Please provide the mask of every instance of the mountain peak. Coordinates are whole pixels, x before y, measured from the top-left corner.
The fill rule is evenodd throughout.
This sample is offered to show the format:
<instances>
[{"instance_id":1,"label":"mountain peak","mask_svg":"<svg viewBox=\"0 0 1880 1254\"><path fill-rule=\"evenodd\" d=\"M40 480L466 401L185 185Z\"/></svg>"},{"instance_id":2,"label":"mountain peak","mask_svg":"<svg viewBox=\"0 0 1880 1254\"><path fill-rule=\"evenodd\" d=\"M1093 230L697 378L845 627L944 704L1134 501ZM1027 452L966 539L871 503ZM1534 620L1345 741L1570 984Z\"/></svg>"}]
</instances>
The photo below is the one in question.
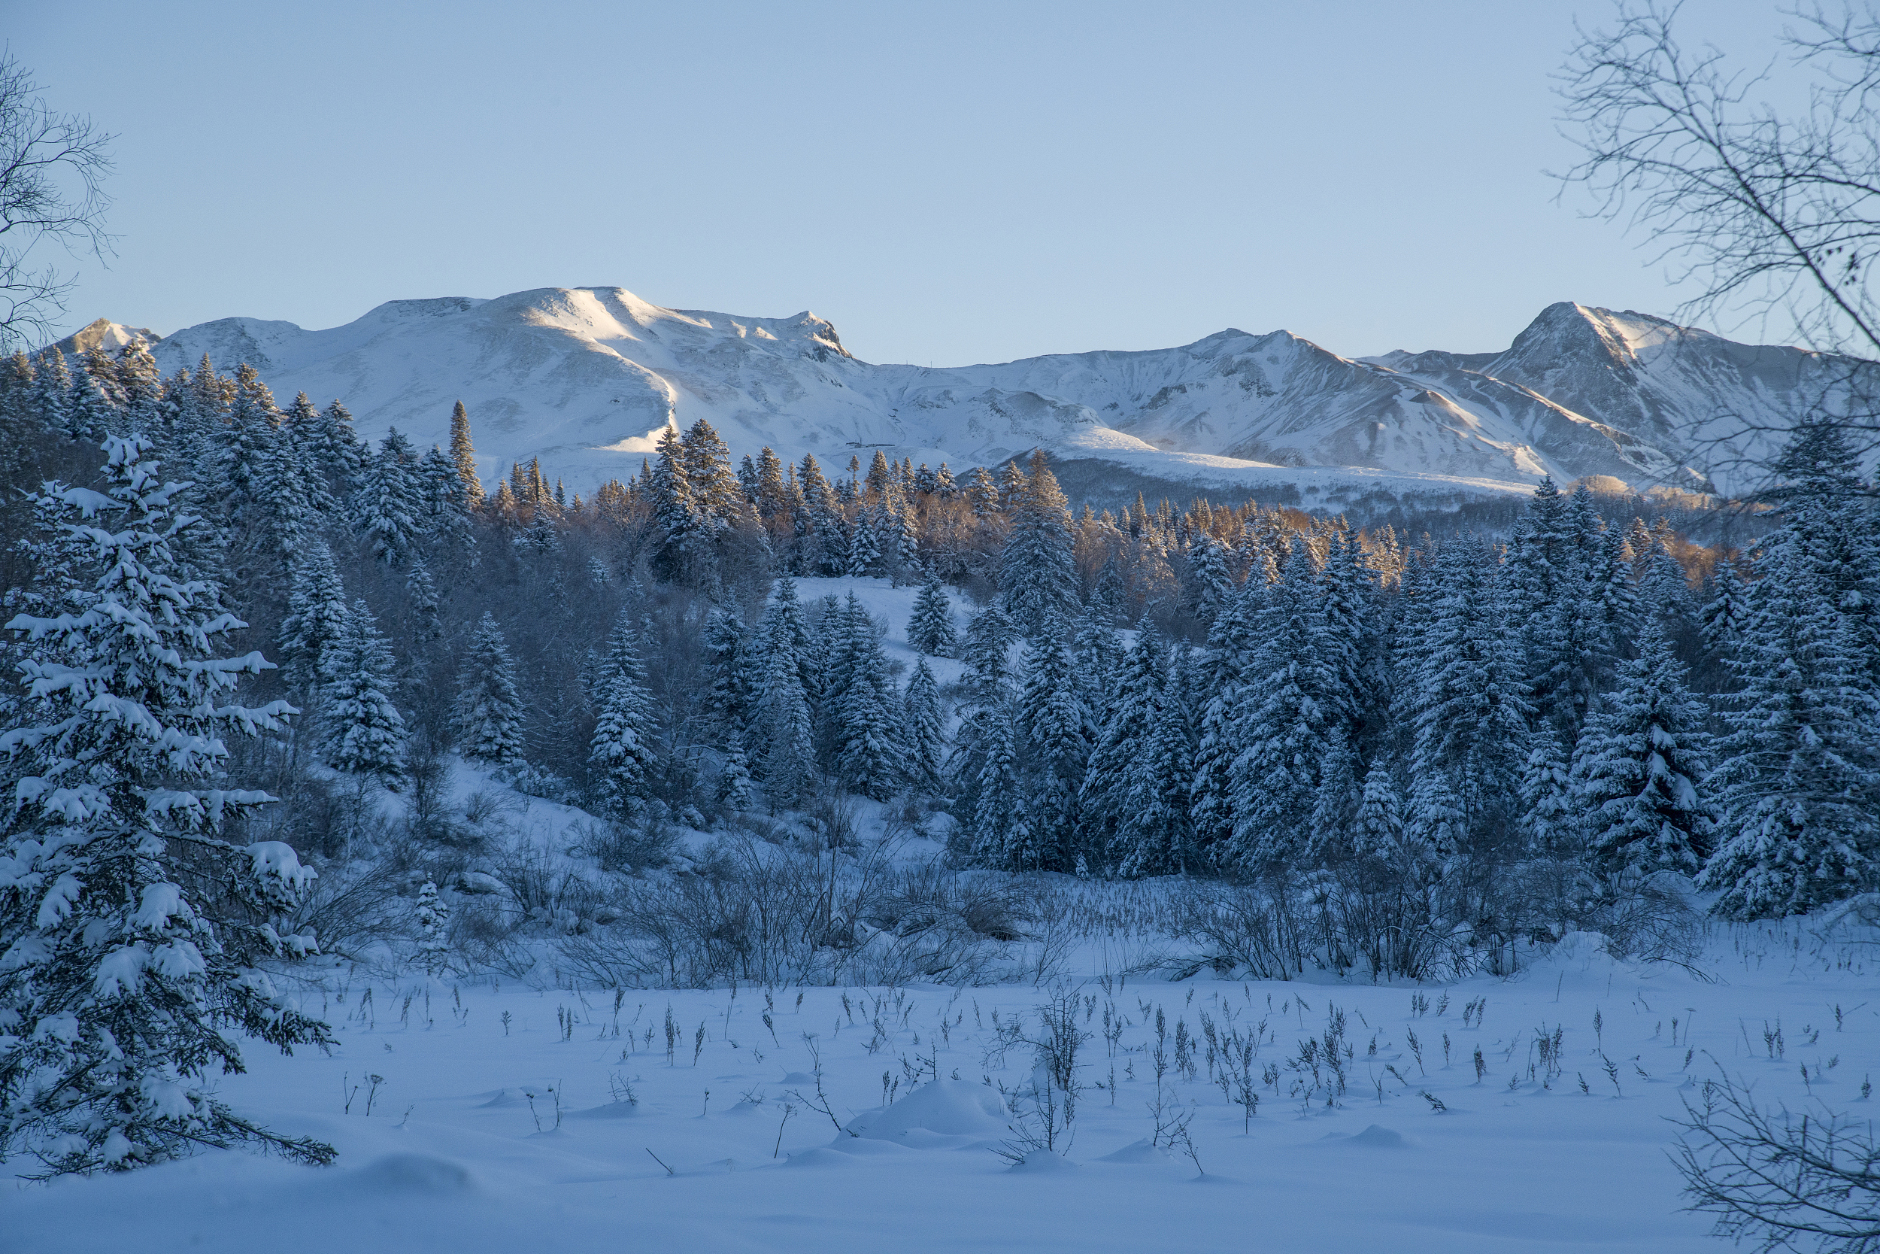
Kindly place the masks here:
<instances>
[{"instance_id":1,"label":"mountain peak","mask_svg":"<svg viewBox=\"0 0 1880 1254\"><path fill-rule=\"evenodd\" d=\"M67 356L79 356L98 346L113 353L126 347L139 337L149 345L154 345L162 338L149 329L133 327L100 318L52 345Z\"/></svg>"}]
</instances>

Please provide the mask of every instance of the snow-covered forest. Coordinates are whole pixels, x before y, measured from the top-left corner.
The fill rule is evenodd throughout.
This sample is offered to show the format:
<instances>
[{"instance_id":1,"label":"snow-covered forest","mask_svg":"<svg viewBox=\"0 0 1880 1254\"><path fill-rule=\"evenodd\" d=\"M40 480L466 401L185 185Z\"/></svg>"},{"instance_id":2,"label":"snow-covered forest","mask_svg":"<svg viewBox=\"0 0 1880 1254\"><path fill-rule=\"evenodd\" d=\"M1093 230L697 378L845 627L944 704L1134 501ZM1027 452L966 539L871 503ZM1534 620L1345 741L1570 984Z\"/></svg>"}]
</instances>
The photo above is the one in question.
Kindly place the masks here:
<instances>
[{"instance_id":1,"label":"snow-covered forest","mask_svg":"<svg viewBox=\"0 0 1880 1254\"><path fill-rule=\"evenodd\" d=\"M1437 1049L1472 1080L1625 1094L1603 1034L1591 1074L1534 1021L1527 1062L1451 1059L1445 1012L1479 1035L1483 1011L1443 1002L1430 1027L1384 1040L1331 1003L1377 1008L1417 988L1559 968L1589 998L1594 971L1680 970L1747 935L1785 937L1788 917L1865 919L1880 881L1880 528L1853 456L1832 424L1797 426L1766 499L1707 510L1542 483L1519 512L1433 515L1364 528L1288 508L1140 502L1117 513L1072 510L1044 456L958 472L855 453L844 466L732 458L708 423L668 431L641 475L581 499L526 465L480 483L472 422L459 406L449 448L360 442L342 403L278 402L251 368L202 364L166 379L137 344L68 361L55 351L0 361L0 514L9 634L0 652L5 821L0 880L0 1150L27 1175L151 1165L201 1147L256 1143L313 1163L334 1158L331 1128L264 1124L227 1099L216 1078L245 1066L236 1036L316 1055L393 1016L467 1025L477 987L558 995L557 1039L625 1040L617 1114L637 1110L631 1067L717 1047L787 1056L789 1100L741 1097L770 1116L861 1134L823 1088L821 1052L847 1031L871 1032L884 1112L918 1088L947 1132L1036 1169L1095 1103L1152 1078L1155 1127L1140 1162L1183 1153L1205 1177L1185 1082L1252 1127L1260 1099L1335 1110L1371 1094L1442 1115L1457 1098L1426 1077ZM781 1003L809 995L836 1033L783 1039ZM560 1079L515 1092L561 1127ZM383 1077L364 1062L339 1083L369 1110ZM1005 1050L1040 1059L1037 1074L993 1082ZM962 990L998 985L1007 1019L985 1018ZM935 987L936 1023L914 1023L904 990ZM1308 1014L1324 1021L1297 1055L1276 1034ZM1303 981L1344 987L1259 997L1248 981ZM1105 1057L1076 1059L1099 1006L1100 975ZM1715 543L1726 509L1750 548ZM705 1094L703 1116L741 1099Z\"/></svg>"}]
</instances>

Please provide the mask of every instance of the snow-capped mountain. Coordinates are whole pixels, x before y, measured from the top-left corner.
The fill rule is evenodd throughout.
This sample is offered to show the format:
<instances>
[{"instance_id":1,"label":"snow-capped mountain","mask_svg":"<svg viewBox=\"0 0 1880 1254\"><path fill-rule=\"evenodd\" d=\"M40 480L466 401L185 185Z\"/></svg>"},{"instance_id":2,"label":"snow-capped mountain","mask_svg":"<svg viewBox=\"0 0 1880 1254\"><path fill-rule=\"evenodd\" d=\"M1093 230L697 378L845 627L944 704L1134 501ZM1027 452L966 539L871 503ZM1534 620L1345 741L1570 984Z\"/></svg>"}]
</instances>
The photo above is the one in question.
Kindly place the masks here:
<instances>
[{"instance_id":1,"label":"snow-capped mountain","mask_svg":"<svg viewBox=\"0 0 1880 1254\"><path fill-rule=\"evenodd\" d=\"M769 445L787 459L811 453L839 468L876 446L918 462L985 465L1042 444L1064 459L1110 464L1134 477L1169 483L1323 481L1330 501L1369 491L1432 494L1525 490L1544 472L1564 481L1602 474L1637 486L1701 487L1727 461L1709 441L1760 424L1781 423L1836 377L1844 362L1795 348L1746 346L1650 317L1562 303L1548 307L1502 354L1408 353L1348 359L1282 330L1258 336L1230 329L1182 347L1140 352L1089 352L945 369L863 363L846 351L831 323L810 313L765 319L655 306L620 288L546 288L498 297L392 301L341 327L311 332L287 322L232 317L188 328L159 341L154 352L167 371L208 357L224 372L247 360L284 400L303 390L318 403L341 398L369 439L397 426L422 447L445 440L453 401L466 402L481 456L493 472L534 456L573 490L637 472L666 423L710 419L738 455Z\"/></svg>"}]
</instances>

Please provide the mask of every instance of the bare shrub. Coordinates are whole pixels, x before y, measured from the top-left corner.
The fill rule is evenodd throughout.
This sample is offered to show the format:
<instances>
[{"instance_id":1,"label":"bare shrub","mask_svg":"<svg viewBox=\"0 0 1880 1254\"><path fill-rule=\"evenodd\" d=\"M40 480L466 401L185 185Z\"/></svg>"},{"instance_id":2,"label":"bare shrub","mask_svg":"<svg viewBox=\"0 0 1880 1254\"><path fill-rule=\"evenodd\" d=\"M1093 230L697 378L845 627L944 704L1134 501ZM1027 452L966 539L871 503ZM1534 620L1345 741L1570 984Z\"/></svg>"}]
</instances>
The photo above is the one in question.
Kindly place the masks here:
<instances>
[{"instance_id":1,"label":"bare shrub","mask_svg":"<svg viewBox=\"0 0 1880 1254\"><path fill-rule=\"evenodd\" d=\"M1700 1104L1685 1103L1681 1142L1673 1155L1693 1211L1715 1215L1715 1233L1765 1252L1785 1248L1810 1248L1822 1254L1864 1254L1880 1247L1880 1143L1876 1143L1870 1123L1824 1110L1817 1115L1769 1112L1758 1107L1748 1089L1726 1077L1704 1083Z\"/></svg>"}]
</instances>

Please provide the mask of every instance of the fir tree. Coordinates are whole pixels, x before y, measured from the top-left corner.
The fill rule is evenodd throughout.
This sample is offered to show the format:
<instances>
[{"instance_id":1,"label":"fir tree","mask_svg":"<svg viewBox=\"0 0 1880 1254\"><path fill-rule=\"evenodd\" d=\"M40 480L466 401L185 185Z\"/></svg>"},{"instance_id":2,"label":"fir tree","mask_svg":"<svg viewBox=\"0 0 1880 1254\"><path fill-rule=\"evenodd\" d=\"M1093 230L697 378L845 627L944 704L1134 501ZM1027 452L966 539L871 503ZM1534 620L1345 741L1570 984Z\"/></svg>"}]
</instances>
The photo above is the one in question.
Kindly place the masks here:
<instances>
[{"instance_id":1,"label":"fir tree","mask_svg":"<svg viewBox=\"0 0 1880 1254\"><path fill-rule=\"evenodd\" d=\"M484 494L476 466L476 458L467 411L462 401L458 400L454 405L451 418L449 459L460 485L461 499L468 510L474 510L482 504Z\"/></svg>"},{"instance_id":2,"label":"fir tree","mask_svg":"<svg viewBox=\"0 0 1880 1254\"><path fill-rule=\"evenodd\" d=\"M447 969L450 945L446 931L451 912L448 905L440 899L435 881L427 880L420 886L412 918L417 930L417 953L419 962L430 975L435 976Z\"/></svg>"},{"instance_id":3,"label":"fir tree","mask_svg":"<svg viewBox=\"0 0 1880 1254\"><path fill-rule=\"evenodd\" d=\"M1426 601L1421 620L1403 649L1399 715L1411 739L1409 770L1412 782L1407 817L1414 837L1446 857L1464 842L1513 829L1530 712L1519 676L1520 660L1504 632L1492 552L1481 542L1467 537L1446 543L1437 554L1420 598Z\"/></svg>"},{"instance_id":4,"label":"fir tree","mask_svg":"<svg viewBox=\"0 0 1880 1254\"><path fill-rule=\"evenodd\" d=\"M1090 718L1079 695L1069 652L1056 619L1047 618L1044 633L1028 643L1022 670L1022 681L1016 720L1021 749L1023 787L1027 813L1027 829L1032 841L1025 865L1013 868L1068 872L1074 869L1080 849L1080 795L1095 734Z\"/></svg>"},{"instance_id":5,"label":"fir tree","mask_svg":"<svg viewBox=\"0 0 1880 1254\"><path fill-rule=\"evenodd\" d=\"M1025 636L1037 636L1053 614L1067 621L1077 614L1079 593L1069 510L1042 449L1032 455L1030 475L1020 475L1012 488L1014 496L1009 508L1011 524L1001 559L999 579L1000 604Z\"/></svg>"},{"instance_id":6,"label":"fir tree","mask_svg":"<svg viewBox=\"0 0 1880 1254\"><path fill-rule=\"evenodd\" d=\"M323 541L316 540L299 549L291 566L286 616L282 622L278 639L287 679L297 689L306 690L317 683L326 670L325 657L344 634L350 612L340 576L329 548Z\"/></svg>"},{"instance_id":7,"label":"fir tree","mask_svg":"<svg viewBox=\"0 0 1880 1254\"><path fill-rule=\"evenodd\" d=\"M1147 741L1157 725L1166 673L1166 651L1158 634L1151 628L1144 630L1122 664L1104 706L1105 718L1088 761L1083 783L1082 820L1087 829L1083 844L1098 851L1101 865L1115 866L1130 854L1120 835L1126 823L1138 764L1146 755Z\"/></svg>"},{"instance_id":8,"label":"fir tree","mask_svg":"<svg viewBox=\"0 0 1880 1254\"><path fill-rule=\"evenodd\" d=\"M1220 856L1244 867L1288 862L1306 850L1320 783L1320 771L1336 736L1342 734L1336 677L1325 657L1323 622L1316 602L1315 576L1303 543L1296 538L1279 584L1272 590L1264 624L1265 641L1255 656L1241 694L1238 714L1245 745L1230 770L1235 831Z\"/></svg>"},{"instance_id":9,"label":"fir tree","mask_svg":"<svg viewBox=\"0 0 1880 1254\"><path fill-rule=\"evenodd\" d=\"M374 556L389 565L399 565L409 556L421 531L420 521L424 513L413 448L395 428L383 439L379 452L363 470L352 503L354 529L367 538Z\"/></svg>"},{"instance_id":10,"label":"fir tree","mask_svg":"<svg viewBox=\"0 0 1880 1254\"><path fill-rule=\"evenodd\" d=\"M885 660L868 615L852 592L843 611L836 619L837 641L833 650L842 673L831 684L836 730L836 773L854 792L883 801L901 780L900 761L905 749L901 739L901 724Z\"/></svg>"},{"instance_id":11,"label":"fir tree","mask_svg":"<svg viewBox=\"0 0 1880 1254\"><path fill-rule=\"evenodd\" d=\"M1116 841L1123 852L1117 872L1126 877L1172 874L1197 869L1190 808L1189 785L1193 777L1197 736L1191 701L1187 650L1179 647L1161 691L1154 723L1133 766L1132 778Z\"/></svg>"},{"instance_id":12,"label":"fir tree","mask_svg":"<svg viewBox=\"0 0 1880 1254\"><path fill-rule=\"evenodd\" d=\"M726 750L743 742L750 718L749 664L745 654L743 625L734 609L715 607L707 615L703 641L711 682L708 699L715 744Z\"/></svg>"},{"instance_id":13,"label":"fir tree","mask_svg":"<svg viewBox=\"0 0 1880 1254\"><path fill-rule=\"evenodd\" d=\"M464 758L500 767L516 766L522 761L524 708L516 685L515 666L494 616L486 611L473 633L463 666L454 713L460 749Z\"/></svg>"},{"instance_id":14,"label":"fir tree","mask_svg":"<svg viewBox=\"0 0 1880 1254\"><path fill-rule=\"evenodd\" d=\"M601 812L622 817L635 815L648 797L656 761L653 747L655 728L651 697L647 690L639 642L630 611L623 611L610 639L609 653L599 687L600 713L590 744L588 762L592 791Z\"/></svg>"},{"instance_id":15,"label":"fir tree","mask_svg":"<svg viewBox=\"0 0 1880 1254\"><path fill-rule=\"evenodd\" d=\"M426 563L421 559L415 559L407 572L406 585L407 603L411 614L412 636L415 643L422 646L439 639L442 635L439 598L435 582Z\"/></svg>"},{"instance_id":16,"label":"fir tree","mask_svg":"<svg viewBox=\"0 0 1880 1254\"><path fill-rule=\"evenodd\" d=\"M230 821L273 799L261 793L212 786L228 757L223 731L278 732L291 706L242 707L231 700L239 679L269 666L259 655L217 658L214 639L246 625L213 607L216 598L201 581L180 578L170 547L195 521L171 510L176 487L159 483L147 440L106 439L103 493L48 484L40 499L58 520L57 546L92 582L73 586L59 615L18 615L7 625L33 643L23 668L40 721L0 734L0 750L14 763L15 808L0 856L0 1016L0 1154L35 1153L50 1174L143 1166L207 1145L256 1144L311 1163L331 1161L330 1146L266 1132L215 1098L210 1075L243 1070L235 1034L257 1037L288 1052L294 1044L329 1045L330 1031L275 993L259 961L312 950L309 937L282 938L276 925L312 877L285 844L237 845L221 835Z\"/></svg>"},{"instance_id":17,"label":"fir tree","mask_svg":"<svg viewBox=\"0 0 1880 1254\"><path fill-rule=\"evenodd\" d=\"M1360 803L1352 827L1352 851L1358 855L1386 859L1391 858L1400 850L1404 836L1403 817L1397 791L1387 764L1380 758L1372 764L1365 776Z\"/></svg>"},{"instance_id":18,"label":"fir tree","mask_svg":"<svg viewBox=\"0 0 1880 1254\"><path fill-rule=\"evenodd\" d=\"M1714 908L1732 918L1760 918L1799 913L1870 888L1875 881L1880 837L1880 701L1854 627L1839 613L1815 573L1811 501L1792 506L1791 518L1766 547L1747 622L1731 665L1738 682L1718 770L1721 844L1699 882L1722 893Z\"/></svg>"},{"instance_id":19,"label":"fir tree","mask_svg":"<svg viewBox=\"0 0 1880 1254\"><path fill-rule=\"evenodd\" d=\"M908 683L904 699L905 738L908 756L908 777L915 789L935 794L941 786L940 774L946 750L944 739L944 713L936 679L926 660L922 658L917 663Z\"/></svg>"},{"instance_id":20,"label":"fir tree","mask_svg":"<svg viewBox=\"0 0 1880 1254\"><path fill-rule=\"evenodd\" d=\"M1712 848L1713 818L1704 790L1711 763L1705 708L1685 687L1684 670L1663 632L1649 626L1639 642L1640 656L1620 664L1617 688L1606 695L1585 725L1573 761L1572 802L1585 831L1588 851L1597 866L1610 873L1629 868L1648 871L1673 870L1695 876Z\"/></svg>"},{"instance_id":21,"label":"fir tree","mask_svg":"<svg viewBox=\"0 0 1880 1254\"><path fill-rule=\"evenodd\" d=\"M940 657L952 657L958 645L958 640L952 621L950 602L938 577L930 575L916 599L907 630L908 643L919 654Z\"/></svg>"},{"instance_id":22,"label":"fir tree","mask_svg":"<svg viewBox=\"0 0 1880 1254\"><path fill-rule=\"evenodd\" d=\"M397 790L407 779L404 766L405 724L391 697L394 663L388 646L364 600L355 600L340 635L323 656L322 710L326 724L324 758L335 768Z\"/></svg>"}]
</instances>

